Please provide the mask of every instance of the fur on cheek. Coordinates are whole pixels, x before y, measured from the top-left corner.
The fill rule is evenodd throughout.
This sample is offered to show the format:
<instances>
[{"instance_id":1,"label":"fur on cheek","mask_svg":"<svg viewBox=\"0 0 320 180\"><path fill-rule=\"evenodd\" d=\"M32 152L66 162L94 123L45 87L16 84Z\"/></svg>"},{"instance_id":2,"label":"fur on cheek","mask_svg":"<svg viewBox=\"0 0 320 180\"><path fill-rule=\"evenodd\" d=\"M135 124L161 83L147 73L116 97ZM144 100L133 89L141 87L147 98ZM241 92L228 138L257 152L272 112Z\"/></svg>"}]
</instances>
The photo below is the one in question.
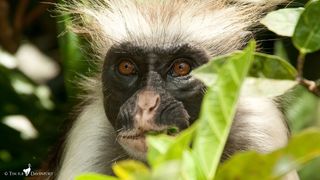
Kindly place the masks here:
<instances>
[{"instance_id":1,"label":"fur on cheek","mask_svg":"<svg viewBox=\"0 0 320 180\"><path fill-rule=\"evenodd\" d=\"M94 172L106 174L112 174L112 170L111 167L114 162L127 156L127 155L116 141L116 136L114 130L105 115L102 103L102 101L95 100L87 106L86 106L73 125L67 137L65 144L65 148L62 156L59 171L58 169L57 179L65 180L74 179L75 176L85 172Z\"/></svg>"}]
</instances>

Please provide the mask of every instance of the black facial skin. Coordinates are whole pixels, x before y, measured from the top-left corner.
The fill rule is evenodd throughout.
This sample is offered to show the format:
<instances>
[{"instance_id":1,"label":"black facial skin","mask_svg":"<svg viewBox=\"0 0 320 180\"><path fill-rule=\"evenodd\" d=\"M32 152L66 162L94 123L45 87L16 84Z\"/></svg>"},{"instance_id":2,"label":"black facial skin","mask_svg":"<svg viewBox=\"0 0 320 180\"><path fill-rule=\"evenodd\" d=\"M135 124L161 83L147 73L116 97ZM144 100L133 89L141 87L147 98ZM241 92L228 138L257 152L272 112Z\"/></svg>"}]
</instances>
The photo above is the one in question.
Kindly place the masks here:
<instances>
[{"instance_id":1,"label":"black facial skin","mask_svg":"<svg viewBox=\"0 0 320 180\"><path fill-rule=\"evenodd\" d=\"M123 130L130 130L133 126L133 118L135 111L137 98L137 94L144 89L152 89L160 95L160 104L154 121L158 125L174 125L181 130L186 128L197 119L205 88L204 84L188 75L178 77L173 75L172 68L173 63L182 58L186 62L194 69L199 66L206 63L209 59L208 55L203 50L195 48L187 44L183 45L165 48L158 48L138 47L129 43L125 43L113 47L109 50L106 56L102 74L104 101L104 106L107 117L116 131ZM135 66L136 72L131 75L123 75L118 70L118 66L122 59L129 59Z\"/></svg>"}]
</instances>

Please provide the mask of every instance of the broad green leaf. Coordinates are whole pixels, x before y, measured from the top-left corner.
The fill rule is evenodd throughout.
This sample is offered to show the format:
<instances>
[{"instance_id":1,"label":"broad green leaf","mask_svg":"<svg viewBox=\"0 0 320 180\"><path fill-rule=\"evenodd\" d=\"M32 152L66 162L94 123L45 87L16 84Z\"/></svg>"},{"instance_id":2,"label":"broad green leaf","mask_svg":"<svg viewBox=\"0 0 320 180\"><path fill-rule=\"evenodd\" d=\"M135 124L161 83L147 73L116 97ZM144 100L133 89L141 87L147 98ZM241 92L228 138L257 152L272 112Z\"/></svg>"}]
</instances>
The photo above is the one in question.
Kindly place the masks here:
<instances>
[{"instance_id":1,"label":"broad green leaf","mask_svg":"<svg viewBox=\"0 0 320 180\"><path fill-rule=\"evenodd\" d=\"M275 11L271 12L264 17L261 21L261 23L267 27L270 31L272 31L277 34L282 36L286 36L290 37L293 35L294 31L295 28L299 18L304 9L305 8L285 8L287 9L282 9Z\"/></svg>"},{"instance_id":2,"label":"broad green leaf","mask_svg":"<svg viewBox=\"0 0 320 180\"><path fill-rule=\"evenodd\" d=\"M221 67L225 64L225 62L233 56L237 55L238 54L243 54L240 52L236 52L229 54L216 57L212 60L211 59L210 65L207 64L200 67L192 71L192 75L197 78L201 80L209 87L214 85L217 79L217 74L216 74Z\"/></svg>"},{"instance_id":3,"label":"broad green leaf","mask_svg":"<svg viewBox=\"0 0 320 180\"><path fill-rule=\"evenodd\" d=\"M191 152L187 150L183 151L183 155L182 159L176 160L168 160L164 162L158 166L152 169L152 175L150 179L157 180L164 180L168 179L181 180L190 180L205 179L200 177L197 173L196 169L196 165L194 161L194 158Z\"/></svg>"},{"instance_id":4,"label":"broad green leaf","mask_svg":"<svg viewBox=\"0 0 320 180\"><path fill-rule=\"evenodd\" d=\"M153 169L152 173L152 177L147 180L172 180L180 180L181 178L181 161L177 160L169 160L164 163Z\"/></svg>"},{"instance_id":5,"label":"broad green leaf","mask_svg":"<svg viewBox=\"0 0 320 180\"><path fill-rule=\"evenodd\" d=\"M156 136L149 136L147 137L148 151L147 156L149 164L153 167L160 165L164 158L163 157L167 152L174 139L173 138L163 134Z\"/></svg>"},{"instance_id":6,"label":"broad green leaf","mask_svg":"<svg viewBox=\"0 0 320 180\"><path fill-rule=\"evenodd\" d=\"M197 171L196 165L197 166L196 162L194 160L193 153L192 155L191 151L186 151L186 149L183 153L182 161L181 166L181 178L185 180L193 180L200 179L200 175Z\"/></svg>"},{"instance_id":7,"label":"broad green leaf","mask_svg":"<svg viewBox=\"0 0 320 180\"><path fill-rule=\"evenodd\" d=\"M320 21L319 17L320 13L320 1L318 0L316 1L310 1L307 5L304 11L301 15L295 30L293 37L293 42L296 48L304 54L314 52L320 49Z\"/></svg>"},{"instance_id":8,"label":"broad green leaf","mask_svg":"<svg viewBox=\"0 0 320 180\"><path fill-rule=\"evenodd\" d=\"M250 76L255 77L260 77L274 79L285 79L294 80L297 74L297 72L293 66L285 60L277 56L261 53L255 52L255 59L252 66L250 70Z\"/></svg>"},{"instance_id":9,"label":"broad green leaf","mask_svg":"<svg viewBox=\"0 0 320 180\"><path fill-rule=\"evenodd\" d=\"M122 161L115 164L112 168L116 176L120 178L120 179L129 180L139 179L140 180L146 179L150 179L150 172L147 166L141 162L132 160L124 160L126 161Z\"/></svg>"},{"instance_id":10,"label":"broad green leaf","mask_svg":"<svg viewBox=\"0 0 320 180\"><path fill-rule=\"evenodd\" d=\"M319 166L320 168L320 157L317 158L308 163L304 166L303 166L301 170L299 170L299 174L300 180L305 180L316 179L320 179Z\"/></svg>"},{"instance_id":11,"label":"broad green leaf","mask_svg":"<svg viewBox=\"0 0 320 180\"><path fill-rule=\"evenodd\" d=\"M117 178L112 176L108 176L100 174L94 173L85 173L87 174L83 174L76 177L75 180L120 180Z\"/></svg>"},{"instance_id":12,"label":"broad green leaf","mask_svg":"<svg viewBox=\"0 0 320 180\"><path fill-rule=\"evenodd\" d=\"M264 180L277 179L281 177L294 170L299 169L303 165L312 160L320 156L320 129L310 129L292 137L287 146L268 154L259 154L256 152L249 152L239 153L235 155L229 160L222 164L217 173L216 179L227 179L252 180L257 179Z\"/></svg>"},{"instance_id":13,"label":"broad green leaf","mask_svg":"<svg viewBox=\"0 0 320 180\"><path fill-rule=\"evenodd\" d=\"M249 72L249 76L254 77L258 77L274 79L283 79L294 80L296 76L297 72L293 66L285 60L277 56L261 53L254 52L254 59L253 64ZM228 59L232 57L243 53L241 52L235 52L230 54L222 56L217 57L210 62L210 66L205 65L200 67L192 72L195 77L202 80L207 86L212 86L217 79L217 73L221 67L225 64Z\"/></svg>"},{"instance_id":14,"label":"broad green leaf","mask_svg":"<svg viewBox=\"0 0 320 180\"><path fill-rule=\"evenodd\" d=\"M282 95L297 85L298 83L297 81L289 80L278 80L272 79L258 78L254 78L248 77L250 78L246 78L246 79L241 90L241 95L247 97L269 97L271 98Z\"/></svg>"},{"instance_id":15,"label":"broad green leaf","mask_svg":"<svg viewBox=\"0 0 320 180\"><path fill-rule=\"evenodd\" d=\"M151 166L155 168L156 167L170 160L176 160L180 159L181 160L184 153L184 151L190 150L190 146L193 135L196 128L196 124L195 122L192 126L187 129L183 131L175 137L168 136L163 134L158 136L149 136L147 137L148 149L148 161Z\"/></svg>"},{"instance_id":16,"label":"broad green leaf","mask_svg":"<svg viewBox=\"0 0 320 180\"><path fill-rule=\"evenodd\" d=\"M253 61L255 46L255 42L251 42L245 50L230 57L218 71L218 77L215 85L208 87L207 92L203 100L197 129L193 146L193 152L197 162L200 167L198 167L202 172L206 179L213 179L215 172L220 160L231 126L236 107L237 102L241 86L246 76ZM205 66L211 66L215 64L214 59Z\"/></svg>"}]
</instances>

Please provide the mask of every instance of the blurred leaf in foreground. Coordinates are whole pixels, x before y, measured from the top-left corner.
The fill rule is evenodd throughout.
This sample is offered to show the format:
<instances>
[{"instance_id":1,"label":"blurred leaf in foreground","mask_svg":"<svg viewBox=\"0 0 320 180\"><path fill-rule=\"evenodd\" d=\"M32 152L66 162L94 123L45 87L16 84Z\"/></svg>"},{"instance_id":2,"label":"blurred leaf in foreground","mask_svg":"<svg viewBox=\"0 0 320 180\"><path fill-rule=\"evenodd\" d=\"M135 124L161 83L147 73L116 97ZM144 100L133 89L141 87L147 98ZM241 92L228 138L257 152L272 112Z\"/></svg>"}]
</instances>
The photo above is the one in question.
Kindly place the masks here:
<instances>
[{"instance_id":1,"label":"blurred leaf in foreground","mask_svg":"<svg viewBox=\"0 0 320 180\"><path fill-rule=\"evenodd\" d=\"M125 161L119 162L114 165L113 168L115 175L121 179L129 180L132 179L142 179L140 180L147 179L145 180L150 179L150 174L149 170L147 166L141 162L132 160L127 160Z\"/></svg>"},{"instance_id":2,"label":"blurred leaf in foreground","mask_svg":"<svg viewBox=\"0 0 320 180\"><path fill-rule=\"evenodd\" d=\"M320 157L319 157L306 164L299 172L299 174L300 180L309 180L313 179L316 180L320 179L319 166L320 168Z\"/></svg>"},{"instance_id":3,"label":"blurred leaf in foreground","mask_svg":"<svg viewBox=\"0 0 320 180\"><path fill-rule=\"evenodd\" d=\"M283 148L268 154L259 154L255 152L249 152L239 153L234 156L219 167L216 179L229 179L250 180L257 179L264 180L277 179L290 172L299 168L304 165L308 162L320 156L320 129L310 129L292 137L287 146Z\"/></svg>"},{"instance_id":4,"label":"blurred leaf in foreground","mask_svg":"<svg viewBox=\"0 0 320 180\"><path fill-rule=\"evenodd\" d=\"M91 173L85 173L87 174L83 174L76 177L75 180L118 180L118 178L110 176L102 175L103 174Z\"/></svg>"},{"instance_id":5,"label":"blurred leaf in foreground","mask_svg":"<svg viewBox=\"0 0 320 180\"><path fill-rule=\"evenodd\" d=\"M231 126L234 115L239 94L240 94L240 89L243 82L249 71L251 65L254 59L255 43L252 41L245 50L230 57L218 71L218 75L216 83L212 87L208 87L207 91L202 103L200 115L198 121L198 125L193 146L193 152L197 162L198 168L207 179L213 179L215 172L220 160ZM202 73L201 68L193 72L197 77L197 73ZM215 64L214 60L204 66L211 66Z\"/></svg>"},{"instance_id":6,"label":"blurred leaf in foreground","mask_svg":"<svg viewBox=\"0 0 320 180\"><path fill-rule=\"evenodd\" d=\"M150 165L154 168L164 163L165 162L170 160L181 159L184 154L184 151L190 150L190 146L194 132L196 128L196 123L187 129L183 131L175 137L171 137L164 134L162 134L158 136L151 136L147 137L148 149L148 161Z\"/></svg>"}]
</instances>

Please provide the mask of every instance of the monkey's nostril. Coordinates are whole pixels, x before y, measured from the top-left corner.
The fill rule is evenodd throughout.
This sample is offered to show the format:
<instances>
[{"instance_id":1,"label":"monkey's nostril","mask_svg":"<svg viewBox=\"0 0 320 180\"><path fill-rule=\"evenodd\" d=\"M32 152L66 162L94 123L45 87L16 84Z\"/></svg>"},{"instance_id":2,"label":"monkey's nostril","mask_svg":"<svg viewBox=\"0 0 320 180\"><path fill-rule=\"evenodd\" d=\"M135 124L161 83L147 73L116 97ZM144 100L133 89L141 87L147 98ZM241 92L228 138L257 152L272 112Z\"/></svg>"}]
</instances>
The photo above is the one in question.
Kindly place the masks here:
<instances>
[{"instance_id":1,"label":"monkey's nostril","mask_svg":"<svg viewBox=\"0 0 320 180\"><path fill-rule=\"evenodd\" d=\"M150 112L151 112L158 108L159 104L160 98L161 97L157 96L153 106L150 106L149 111Z\"/></svg>"},{"instance_id":2,"label":"monkey's nostril","mask_svg":"<svg viewBox=\"0 0 320 180\"><path fill-rule=\"evenodd\" d=\"M147 90L148 91L143 91L138 94L137 107L143 111L149 113L155 112L158 107L159 107L160 103L160 95L157 93L156 92Z\"/></svg>"}]
</instances>

